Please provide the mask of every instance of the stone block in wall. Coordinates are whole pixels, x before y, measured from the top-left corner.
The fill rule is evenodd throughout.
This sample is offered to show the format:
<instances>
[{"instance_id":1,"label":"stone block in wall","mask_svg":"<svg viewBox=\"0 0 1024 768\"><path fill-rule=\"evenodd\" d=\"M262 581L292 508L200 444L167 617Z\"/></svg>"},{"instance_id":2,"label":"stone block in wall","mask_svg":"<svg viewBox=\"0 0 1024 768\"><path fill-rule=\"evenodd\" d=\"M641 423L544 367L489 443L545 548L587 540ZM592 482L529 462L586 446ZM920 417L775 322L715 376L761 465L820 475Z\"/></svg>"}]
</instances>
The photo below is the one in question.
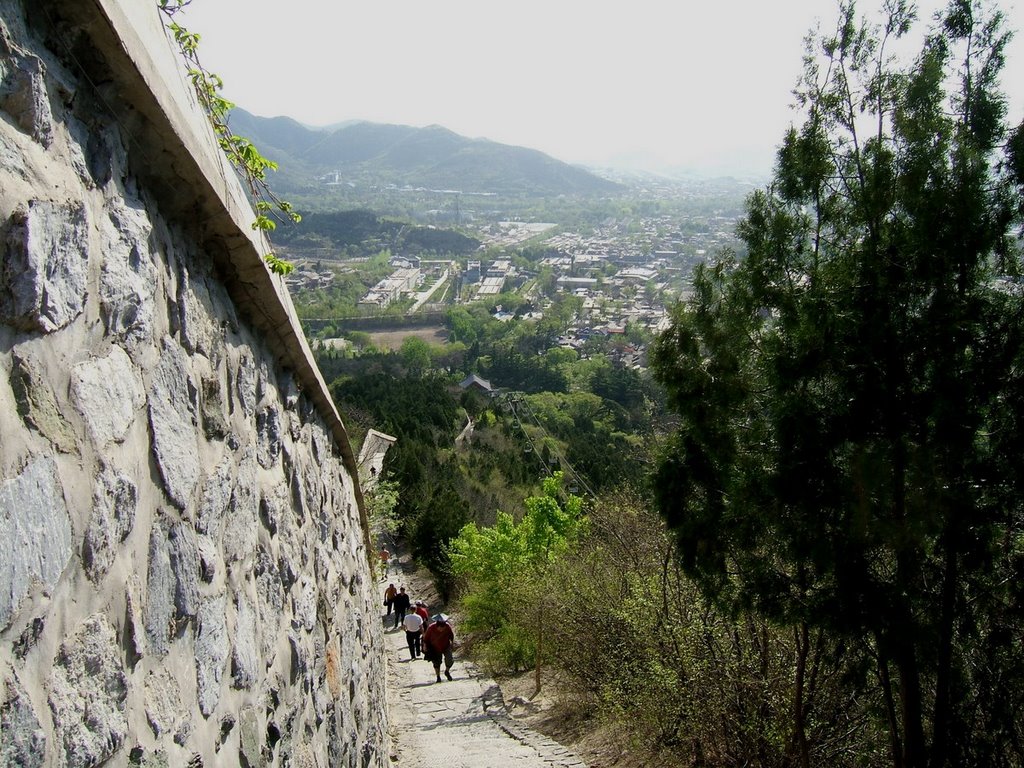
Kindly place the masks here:
<instances>
[{"instance_id":1,"label":"stone block in wall","mask_svg":"<svg viewBox=\"0 0 1024 768\"><path fill-rule=\"evenodd\" d=\"M200 402L200 409L204 434L209 440L222 440L228 435L229 429L225 414L225 406L220 379L216 377L205 377L202 381L202 390Z\"/></svg>"},{"instance_id":2,"label":"stone block in wall","mask_svg":"<svg viewBox=\"0 0 1024 768\"><path fill-rule=\"evenodd\" d=\"M219 553L213 541L207 536L201 534L197 536L197 553L199 558L200 578L204 583L209 584L213 582L218 572L221 561Z\"/></svg>"},{"instance_id":3,"label":"stone block in wall","mask_svg":"<svg viewBox=\"0 0 1024 768\"><path fill-rule=\"evenodd\" d=\"M224 594L202 600L198 616L198 622L195 645L197 692L199 707L204 716L209 717L215 710L220 699L222 680L228 656L228 638L226 622L226 599Z\"/></svg>"},{"instance_id":4,"label":"stone block in wall","mask_svg":"<svg viewBox=\"0 0 1024 768\"><path fill-rule=\"evenodd\" d=\"M325 647L324 672L328 690L332 698L336 700L340 698L342 690L342 675L340 667L340 644L336 636L328 640Z\"/></svg>"},{"instance_id":5,"label":"stone block in wall","mask_svg":"<svg viewBox=\"0 0 1024 768\"><path fill-rule=\"evenodd\" d=\"M307 632L311 632L316 624L317 608L317 594L316 585L307 581L294 599L292 626L296 628L303 628Z\"/></svg>"},{"instance_id":6,"label":"stone block in wall","mask_svg":"<svg viewBox=\"0 0 1024 768\"><path fill-rule=\"evenodd\" d=\"M244 418L248 421L254 417L257 404L257 386L258 374L257 363L253 357L247 350L243 350L239 356L235 368L235 384L236 392Z\"/></svg>"},{"instance_id":7,"label":"stone block in wall","mask_svg":"<svg viewBox=\"0 0 1024 768\"><path fill-rule=\"evenodd\" d=\"M92 499L92 511L84 540L82 554L83 564L90 579L97 583L107 573L116 555L116 549L127 537L133 528L138 500L138 489L134 482L124 473L105 467L95 481Z\"/></svg>"},{"instance_id":8,"label":"stone block in wall","mask_svg":"<svg viewBox=\"0 0 1024 768\"><path fill-rule=\"evenodd\" d=\"M260 726L260 719L258 711L254 708L248 708L242 711L240 719L240 756L245 760L242 764L252 768L262 768L267 764L262 751L262 730Z\"/></svg>"},{"instance_id":9,"label":"stone block in wall","mask_svg":"<svg viewBox=\"0 0 1024 768\"><path fill-rule=\"evenodd\" d=\"M289 479L291 496L291 506L293 513L300 523L307 515L307 503L304 479L304 474L297 463L293 463Z\"/></svg>"},{"instance_id":10,"label":"stone block in wall","mask_svg":"<svg viewBox=\"0 0 1024 768\"><path fill-rule=\"evenodd\" d=\"M32 353L28 349L27 345L21 345L12 351L12 365L10 382L20 416L27 425L41 434L61 453L73 453L76 449L75 435L59 408L51 384Z\"/></svg>"},{"instance_id":11,"label":"stone block in wall","mask_svg":"<svg viewBox=\"0 0 1024 768\"><path fill-rule=\"evenodd\" d=\"M204 484L196 525L198 531L209 536L212 540L219 542L223 532L223 523L228 513L233 491L235 465L231 455L225 455L207 478Z\"/></svg>"},{"instance_id":12,"label":"stone block in wall","mask_svg":"<svg viewBox=\"0 0 1024 768\"><path fill-rule=\"evenodd\" d=\"M238 466L237 478L233 488L229 511L225 520L222 543L225 560L229 563L245 561L255 553L259 523L258 521L259 505L257 478L257 463L254 450L250 448L243 454Z\"/></svg>"},{"instance_id":13,"label":"stone block in wall","mask_svg":"<svg viewBox=\"0 0 1024 768\"><path fill-rule=\"evenodd\" d=\"M260 465L266 469L271 468L276 462L281 453L282 443L282 437L281 416L278 407L274 405L269 405L257 411L256 417L257 439L257 458Z\"/></svg>"},{"instance_id":14,"label":"stone block in wall","mask_svg":"<svg viewBox=\"0 0 1024 768\"><path fill-rule=\"evenodd\" d=\"M178 522L170 528L170 558L175 580L175 598L176 618L182 620L194 618L198 611L200 601L199 582L201 571L197 536L193 527L186 523Z\"/></svg>"},{"instance_id":15,"label":"stone block in wall","mask_svg":"<svg viewBox=\"0 0 1024 768\"><path fill-rule=\"evenodd\" d=\"M221 749L228 741L237 723L236 718L234 713L229 713L222 716L220 720L220 730L215 749L219 754Z\"/></svg>"},{"instance_id":16,"label":"stone block in wall","mask_svg":"<svg viewBox=\"0 0 1024 768\"><path fill-rule=\"evenodd\" d=\"M293 630L288 630L288 636L289 646L291 650L289 672L291 685L300 687L304 694L309 692L309 681L311 676L310 655L307 645L302 636Z\"/></svg>"},{"instance_id":17,"label":"stone block in wall","mask_svg":"<svg viewBox=\"0 0 1024 768\"><path fill-rule=\"evenodd\" d=\"M176 582L171 563L171 552L168 534L163 523L159 523L153 526L150 535L148 554L146 591L143 611L146 636L149 647L153 653L164 655L168 650L175 611L174 605Z\"/></svg>"},{"instance_id":18,"label":"stone block in wall","mask_svg":"<svg viewBox=\"0 0 1024 768\"><path fill-rule=\"evenodd\" d=\"M114 346L106 357L88 359L72 367L71 382L71 398L86 424L89 433L97 447L102 448L112 442L120 443L125 439L138 411L145 402L145 392L141 378L125 351L118 346Z\"/></svg>"},{"instance_id":19,"label":"stone block in wall","mask_svg":"<svg viewBox=\"0 0 1024 768\"><path fill-rule=\"evenodd\" d=\"M24 331L53 332L66 326L82 313L85 306L90 245L88 217L85 206L80 202L61 203L35 199L12 215L6 237L6 253L0 265L0 320Z\"/></svg>"},{"instance_id":20,"label":"stone block in wall","mask_svg":"<svg viewBox=\"0 0 1024 768\"><path fill-rule=\"evenodd\" d=\"M149 395L149 414L153 437L153 449L164 486L171 501L181 510L186 508L201 474L196 427L196 389L192 381L185 356L180 346L170 338L164 338L160 361L153 371Z\"/></svg>"},{"instance_id":21,"label":"stone block in wall","mask_svg":"<svg viewBox=\"0 0 1024 768\"><path fill-rule=\"evenodd\" d=\"M0 768L41 768L44 764L46 741L46 735L29 698L15 677L9 677L4 680L3 694L0 704Z\"/></svg>"},{"instance_id":22,"label":"stone block in wall","mask_svg":"<svg viewBox=\"0 0 1024 768\"><path fill-rule=\"evenodd\" d=\"M210 290L217 291L204 277L191 275L188 268L182 265L180 270L177 303L178 313L176 319L179 326L182 345L190 353L198 353L217 362L222 357L224 342L224 332L220 324L215 319L214 301ZM226 307L227 303L222 301L221 305Z\"/></svg>"},{"instance_id":23,"label":"stone block in wall","mask_svg":"<svg viewBox=\"0 0 1024 768\"><path fill-rule=\"evenodd\" d=\"M126 709L128 682L120 660L115 630L102 613L90 617L61 644L54 662L48 685L48 698L57 742L54 747L63 754L57 763L76 768L86 768L102 764L119 750L128 732Z\"/></svg>"},{"instance_id":24,"label":"stone block in wall","mask_svg":"<svg viewBox=\"0 0 1024 768\"><path fill-rule=\"evenodd\" d=\"M31 460L18 475L0 485L0 565L0 631L7 627L24 599L36 588L51 589L57 582L73 553L73 530L54 461L48 457Z\"/></svg>"},{"instance_id":25,"label":"stone block in wall","mask_svg":"<svg viewBox=\"0 0 1024 768\"><path fill-rule=\"evenodd\" d=\"M11 38L6 27L0 21L0 109L9 114L17 126L44 147L49 147L53 139L53 117L45 83L45 67L38 57L18 46Z\"/></svg>"},{"instance_id":26,"label":"stone block in wall","mask_svg":"<svg viewBox=\"0 0 1024 768\"><path fill-rule=\"evenodd\" d=\"M316 768L318 763L313 746L303 743L297 743L290 751L288 765L297 768ZM334 765L338 765L343 764L330 761L329 764Z\"/></svg>"},{"instance_id":27,"label":"stone block in wall","mask_svg":"<svg viewBox=\"0 0 1024 768\"><path fill-rule=\"evenodd\" d=\"M260 664L256 610L246 595L238 592L235 598L235 613L234 632L232 640L232 683L235 688L251 689L258 680Z\"/></svg>"},{"instance_id":28,"label":"stone block in wall","mask_svg":"<svg viewBox=\"0 0 1024 768\"><path fill-rule=\"evenodd\" d=\"M125 608L122 629L122 647L124 648L126 661L132 671L144 655L146 651L144 628L145 624L141 612L140 601L137 596L140 591L135 577L130 577L125 590Z\"/></svg>"},{"instance_id":29,"label":"stone block in wall","mask_svg":"<svg viewBox=\"0 0 1024 768\"><path fill-rule=\"evenodd\" d=\"M153 733L157 738L176 733L187 716L181 697L179 684L174 674L168 669L162 667L150 671L145 680L144 689L144 706L146 718Z\"/></svg>"},{"instance_id":30,"label":"stone block in wall","mask_svg":"<svg viewBox=\"0 0 1024 768\"><path fill-rule=\"evenodd\" d=\"M11 137L0 131L0 168L4 168L8 173L22 181L27 180L29 176L29 172L26 166L23 152L20 147L11 140Z\"/></svg>"},{"instance_id":31,"label":"stone block in wall","mask_svg":"<svg viewBox=\"0 0 1024 768\"><path fill-rule=\"evenodd\" d=\"M83 184L87 187L103 188L116 174L120 177L126 175L126 169L128 164L126 150L117 130L97 120L82 121L69 115L66 124L73 144L81 148L81 160L72 156L71 162L78 172ZM78 93L78 98L87 98L84 94Z\"/></svg>"},{"instance_id":32,"label":"stone block in wall","mask_svg":"<svg viewBox=\"0 0 1024 768\"><path fill-rule=\"evenodd\" d=\"M287 489L283 484L278 484L271 490L261 494L259 509L261 523L273 537L281 529L285 519L285 506L287 502Z\"/></svg>"},{"instance_id":33,"label":"stone block in wall","mask_svg":"<svg viewBox=\"0 0 1024 768\"><path fill-rule=\"evenodd\" d=\"M285 593L277 562L267 550L261 547L256 553L254 570L256 578L257 604L260 626L262 627L260 652L263 659L271 659L283 616Z\"/></svg>"},{"instance_id":34,"label":"stone block in wall","mask_svg":"<svg viewBox=\"0 0 1024 768\"><path fill-rule=\"evenodd\" d=\"M157 270L154 264L151 244L152 224L144 208L136 200L131 204L116 199L109 204L108 217L100 225L101 242L104 256L100 276L100 310L108 334L131 345L151 342L154 337L154 322L156 307Z\"/></svg>"},{"instance_id":35,"label":"stone block in wall","mask_svg":"<svg viewBox=\"0 0 1024 768\"><path fill-rule=\"evenodd\" d=\"M129 764L141 768L170 768L171 764L165 751L161 749L153 750L147 750L140 746L136 746L132 751L129 757Z\"/></svg>"},{"instance_id":36,"label":"stone block in wall","mask_svg":"<svg viewBox=\"0 0 1024 768\"><path fill-rule=\"evenodd\" d=\"M323 620L330 614L332 605L337 605L342 596L341 592L344 586L338 573L335 553L323 544L318 544L315 549L314 562L314 571L322 576L319 585L318 608L318 616Z\"/></svg>"}]
</instances>

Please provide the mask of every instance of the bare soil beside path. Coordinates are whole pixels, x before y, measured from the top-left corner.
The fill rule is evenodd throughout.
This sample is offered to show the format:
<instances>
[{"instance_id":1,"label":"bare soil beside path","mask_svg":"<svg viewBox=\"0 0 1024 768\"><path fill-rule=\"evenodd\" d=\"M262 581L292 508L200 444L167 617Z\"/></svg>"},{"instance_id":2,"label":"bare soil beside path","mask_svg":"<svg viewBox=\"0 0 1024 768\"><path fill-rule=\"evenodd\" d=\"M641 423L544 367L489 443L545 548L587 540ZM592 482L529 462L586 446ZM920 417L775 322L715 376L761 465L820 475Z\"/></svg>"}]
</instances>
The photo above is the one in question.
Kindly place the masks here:
<instances>
[{"instance_id":1,"label":"bare soil beside path","mask_svg":"<svg viewBox=\"0 0 1024 768\"><path fill-rule=\"evenodd\" d=\"M632 741L636 736L623 728L602 721L580 696L561 689L557 680L549 680L539 695L534 695L535 685L534 671L530 670L514 676L503 676L497 679L507 711L515 721L555 740L569 748L592 768L650 768L655 765L663 768L674 765L673 755L660 752L656 745L650 745L650 749L640 749Z\"/></svg>"}]
</instances>

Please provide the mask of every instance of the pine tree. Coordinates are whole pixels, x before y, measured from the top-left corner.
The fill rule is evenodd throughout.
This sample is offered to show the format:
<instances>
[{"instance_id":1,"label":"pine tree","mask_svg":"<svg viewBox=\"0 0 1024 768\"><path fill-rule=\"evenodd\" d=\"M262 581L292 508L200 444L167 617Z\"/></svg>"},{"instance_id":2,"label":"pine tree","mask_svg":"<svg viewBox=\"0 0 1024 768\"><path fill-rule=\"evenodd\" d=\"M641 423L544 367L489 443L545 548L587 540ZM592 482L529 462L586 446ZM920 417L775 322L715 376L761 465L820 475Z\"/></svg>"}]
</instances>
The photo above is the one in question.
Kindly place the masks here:
<instances>
[{"instance_id":1,"label":"pine tree","mask_svg":"<svg viewBox=\"0 0 1024 768\"><path fill-rule=\"evenodd\" d=\"M1019 278L1024 126L1009 131L998 83L1008 37L999 14L969 0L952 0L911 64L900 64L888 52L916 21L908 3L892 0L879 27L858 21L852 4L842 6L835 34L809 38L798 98L804 124L787 132L770 187L751 196L738 233L747 248L743 259L727 256L696 274L693 301L676 309L672 326L657 343L651 362L682 420L659 466L656 483L660 508L678 539L685 567L722 605L748 608L795 627L825 627L873 660L894 766L1020 765L1024 740L1024 618L1024 519L1018 466L1024 432L1024 315ZM807 717L798 694L793 729L800 744Z\"/></svg>"}]
</instances>

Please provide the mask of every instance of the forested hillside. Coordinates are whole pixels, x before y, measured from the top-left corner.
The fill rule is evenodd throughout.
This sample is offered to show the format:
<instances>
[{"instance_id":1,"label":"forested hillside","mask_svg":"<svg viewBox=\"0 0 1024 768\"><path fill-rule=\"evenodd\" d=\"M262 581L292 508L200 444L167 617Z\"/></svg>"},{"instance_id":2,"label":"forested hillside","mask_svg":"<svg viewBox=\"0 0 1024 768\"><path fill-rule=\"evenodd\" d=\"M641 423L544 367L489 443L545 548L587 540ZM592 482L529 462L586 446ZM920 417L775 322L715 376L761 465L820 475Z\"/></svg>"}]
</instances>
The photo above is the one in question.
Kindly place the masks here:
<instances>
[{"instance_id":1,"label":"forested hillside","mask_svg":"<svg viewBox=\"0 0 1024 768\"><path fill-rule=\"evenodd\" d=\"M382 216L372 211L363 209L325 212L302 212L301 226L281 226L275 230L274 242L288 252L295 252L301 255L311 251L316 255L327 253L331 259L346 257L367 257L375 255L383 250L412 255L434 254L465 255L473 252L480 246L480 241L453 229L422 226Z\"/></svg>"},{"instance_id":2,"label":"forested hillside","mask_svg":"<svg viewBox=\"0 0 1024 768\"><path fill-rule=\"evenodd\" d=\"M354 332L348 354L321 350L317 359L356 440L370 426L400 438L388 454L385 477L399 482L398 518L417 555L445 580L450 578L445 546L467 522L493 524L498 510L520 515L524 499L539 489L541 480L561 470L574 492L586 487L593 494L620 484L639 484L650 457L651 436L662 409L659 391L646 376L615 361L597 343L587 359L557 347L539 356L534 349L547 342L548 326L532 321L499 322L484 304L449 311L449 334L456 329L466 340L433 347L411 336L396 353L372 349L366 333ZM480 374L495 388L491 395L458 386L471 371ZM456 439L471 419L471 434L456 445Z\"/></svg>"},{"instance_id":3,"label":"forested hillside","mask_svg":"<svg viewBox=\"0 0 1024 768\"><path fill-rule=\"evenodd\" d=\"M484 139L469 139L437 125L421 128L358 122L331 129L310 129L287 117L263 118L237 108L230 115L231 129L254 141L285 170L276 180L279 190L289 194L318 184L318 179L329 174L334 183L355 182L377 186L395 185L467 192L541 196L610 194L622 189L621 185L532 149L504 145Z\"/></svg>"}]
</instances>

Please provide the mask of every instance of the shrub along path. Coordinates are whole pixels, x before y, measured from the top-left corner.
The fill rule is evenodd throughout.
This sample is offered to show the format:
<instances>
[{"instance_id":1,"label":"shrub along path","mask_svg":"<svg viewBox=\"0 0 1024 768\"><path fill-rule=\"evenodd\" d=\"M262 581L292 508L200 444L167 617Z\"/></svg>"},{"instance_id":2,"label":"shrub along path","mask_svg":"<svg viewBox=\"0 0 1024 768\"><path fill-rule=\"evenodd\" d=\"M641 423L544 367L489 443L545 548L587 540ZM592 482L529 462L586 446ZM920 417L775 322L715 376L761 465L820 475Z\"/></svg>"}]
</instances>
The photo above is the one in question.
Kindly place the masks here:
<instances>
[{"instance_id":1,"label":"shrub along path","mask_svg":"<svg viewBox=\"0 0 1024 768\"><path fill-rule=\"evenodd\" d=\"M432 665L420 659L411 660L403 628L392 629L393 617L382 618L385 629L388 670L387 674L392 743L392 762L400 768L588 768L584 762L556 742L512 720L506 712L499 687L456 650L451 682L436 682ZM392 564L390 577L381 582L380 595L389 582L405 586L413 600L422 599L430 605L432 615L439 609L427 576L420 573L403 553L398 567ZM458 641L460 628L454 619L452 623Z\"/></svg>"}]
</instances>

